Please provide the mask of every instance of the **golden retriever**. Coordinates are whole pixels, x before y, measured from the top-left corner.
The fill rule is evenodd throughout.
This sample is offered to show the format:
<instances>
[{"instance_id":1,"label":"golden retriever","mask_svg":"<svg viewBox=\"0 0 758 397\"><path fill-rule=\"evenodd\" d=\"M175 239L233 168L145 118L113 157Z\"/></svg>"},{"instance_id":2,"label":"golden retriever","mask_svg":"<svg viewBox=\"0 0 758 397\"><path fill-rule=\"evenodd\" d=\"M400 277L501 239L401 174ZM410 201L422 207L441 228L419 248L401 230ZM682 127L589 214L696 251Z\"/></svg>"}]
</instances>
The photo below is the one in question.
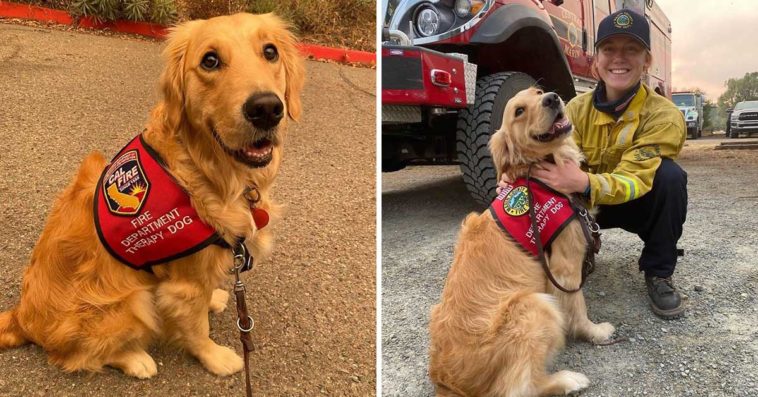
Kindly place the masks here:
<instances>
[{"instance_id":1,"label":"golden retriever","mask_svg":"<svg viewBox=\"0 0 758 397\"><path fill-rule=\"evenodd\" d=\"M594 324L587 317L584 299L581 291L571 294L561 292L550 283L536 258L523 251L499 227L489 211L468 214L463 223L455 249L454 260L446 281L440 303L434 306L431 313L430 377L436 385L437 396L544 396L570 393L587 387L590 381L582 374L565 370L549 375L546 370L552 358L563 346L565 333L597 343L609 339L615 328L609 323ZM504 172L511 180L526 176L529 165L552 156L556 162L570 160L579 163L583 157L570 137L571 126L565 118L563 104L557 95L530 88L517 94L506 104L501 128L491 137L490 148L499 179ZM585 252L585 239L578 220L573 219L553 242L547 258L552 274L564 288L575 289L580 285L582 263Z\"/></svg>"},{"instance_id":2,"label":"golden retriever","mask_svg":"<svg viewBox=\"0 0 758 397\"><path fill-rule=\"evenodd\" d=\"M213 244L189 256L153 266L153 273L135 270L117 261L101 244L93 224L93 197L107 160L96 151L85 158L71 184L58 196L24 274L21 301L15 308L0 314L0 349L32 342L46 349L50 362L67 371L99 371L105 366L116 367L132 377L148 378L158 373L155 361L145 350L158 337L175 343L198 359L207 370L217 375L229 375L243 369L243 361L232 349L216 344L209 336L208 311L224 311L229 294L219 288L233 267L230 250ZM304 81L304 63L287 25L275 15L239 14L183 23L171 30L163 53L166 64L159 83L164 98L153 110L142 138L163 158L167 171L187 193L200 218L230 245L243 238L256 259L265 257L271 250L271 228L256 229L245 190L255 185L261 197L256 207L276 214L277 206L270 199L270 190L280 164L287 117L297 120L301 112L300 94Z\"/></svg>"}]
</instances>

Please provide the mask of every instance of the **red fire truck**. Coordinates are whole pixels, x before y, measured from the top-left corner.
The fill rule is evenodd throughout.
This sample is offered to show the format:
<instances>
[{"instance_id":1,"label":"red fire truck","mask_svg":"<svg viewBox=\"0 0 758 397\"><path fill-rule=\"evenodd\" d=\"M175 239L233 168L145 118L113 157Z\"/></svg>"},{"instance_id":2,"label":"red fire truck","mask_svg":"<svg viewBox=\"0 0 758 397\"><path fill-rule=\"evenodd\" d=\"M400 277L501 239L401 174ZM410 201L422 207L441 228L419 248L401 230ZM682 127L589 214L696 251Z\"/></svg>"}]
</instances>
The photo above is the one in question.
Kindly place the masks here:
<instances>
[{"instance_id":1,"label":"red fire truck","mask_svg":"<svg viewBox=\"0 0 758 397\"><path fill-rule=\"evenodd\" d=\"M459 164L469 191L482 204L487 205L495 195L496 175L487 146L490 135L499 127L506 102L517 92L534 84L558 93L565 101L594 88L597 82L591 75L590 67L594 53L594 34L601 19L620 8L629 8L647 16L650 22L653 63L644 80L660 94L671 98L671 28L669 20L653 0L383 0L385 14L382 50L382 169L386 172L399 170L409 164Z\"/></svg>"}]
</instances>

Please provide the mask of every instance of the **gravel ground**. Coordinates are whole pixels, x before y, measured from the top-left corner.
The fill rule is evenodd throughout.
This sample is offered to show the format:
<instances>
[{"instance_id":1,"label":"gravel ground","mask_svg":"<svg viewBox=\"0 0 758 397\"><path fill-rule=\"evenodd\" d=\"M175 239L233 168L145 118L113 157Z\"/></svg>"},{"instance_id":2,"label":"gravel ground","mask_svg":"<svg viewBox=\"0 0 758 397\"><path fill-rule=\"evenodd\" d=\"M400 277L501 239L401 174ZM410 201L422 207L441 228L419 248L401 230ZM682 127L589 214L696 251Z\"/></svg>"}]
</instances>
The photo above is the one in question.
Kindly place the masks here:
<instances>
[{"instance_id":1,"label":"gravel ground","mask_svg":"<svg viewBox=\"0 0 758 397\"><path fill-rule=\"evenodd\" d=\"M584 342L571 341L555 361L554 369L568 369L585 373L593 383L581 396L758 396L758 310L756 295L758 284L758 258L754 243L758 240L756 209L758 200L758 151L717 151L712 149L720 140L715 138L687 142L679 162L689 174L689 214L679 246L686 250L675 271L675 283L687 297L688 312L684 318L672 321L659 320L648 308L643 276L637 272L637 259L643 245L636 236L619 230L603 231L603 246L596 268L584 288L590 318L595 321L609 321L617 327L617 335L629 341L599 348ZM382 176L382 387L384 396L432 396L433 388L427 376L428 322L430 307L437 302L452 259L453 246L462 220L468 212L482 210L469 200L457 166L445 167L415 167Z\"/></svg>"},{"instance_id":2,"label":"gravel ground","mask_svg":"<svg viewBox=\"0 0 758 397\"><path fill-rule=\"evenodd\" d=\"M258 396L373 396L375 389L375 139L375 71L308 61L308 82L304 90L304 119L290 127L284 162L274 196L289 207L282 222L274 226L278 236L274 256L244 276L248 289L248 305L257 324L253 336L257 349L251 356L253 386ZM0 310L10 309L19 298L21 276L55 195L69 182L83 157L94 148L111 157L131 137L140 132L157 97L156 85L161 68L159 43L120 36L104 36L0 23L0 171ZM78 396L143 396L148 395L215 396L244 395L243 375L221 378L209 374L195 359L173 349L156 346L150 351L159 366L159 375L149 380L135 380L109 368L101 374L66 374L47 363L45 352L35 345L0 352L0 396L41 395ZM219 343L241 352L233 309L211 317L211 336Z\"/></svg>"}]
</instances>

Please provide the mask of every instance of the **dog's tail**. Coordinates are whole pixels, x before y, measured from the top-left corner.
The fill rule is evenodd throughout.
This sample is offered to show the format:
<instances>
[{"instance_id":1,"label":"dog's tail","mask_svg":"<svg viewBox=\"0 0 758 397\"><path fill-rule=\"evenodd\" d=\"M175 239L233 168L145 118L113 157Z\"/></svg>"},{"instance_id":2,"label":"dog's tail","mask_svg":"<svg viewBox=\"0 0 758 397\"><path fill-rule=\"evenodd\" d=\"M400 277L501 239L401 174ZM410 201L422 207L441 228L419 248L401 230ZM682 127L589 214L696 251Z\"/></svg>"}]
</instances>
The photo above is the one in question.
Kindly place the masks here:
<instances>
[{"instance_id":1,"label":"dog's tail","mask_svg":"<svg viewBox=\"0 0 758 397\"><path fill-rule=\"evenodd\" d=\"M85 188L89 193L91 190L91 186L97 182L107 162L103 155L100 152L94 151L90 153L83 159L75 178L76 184L76 188Z\"/></svg>"},{"instance_id":2,"label":"dog's tail","mask_svg":"<svg viewBox=\"0 0 758 397\"><path fill-rule=\"evenodd\" d=\"M24 335L16 319L15 310L0 313L0 349L3 349L22 345L28 342L28 340Z\"/></svg>"}]
</instances>

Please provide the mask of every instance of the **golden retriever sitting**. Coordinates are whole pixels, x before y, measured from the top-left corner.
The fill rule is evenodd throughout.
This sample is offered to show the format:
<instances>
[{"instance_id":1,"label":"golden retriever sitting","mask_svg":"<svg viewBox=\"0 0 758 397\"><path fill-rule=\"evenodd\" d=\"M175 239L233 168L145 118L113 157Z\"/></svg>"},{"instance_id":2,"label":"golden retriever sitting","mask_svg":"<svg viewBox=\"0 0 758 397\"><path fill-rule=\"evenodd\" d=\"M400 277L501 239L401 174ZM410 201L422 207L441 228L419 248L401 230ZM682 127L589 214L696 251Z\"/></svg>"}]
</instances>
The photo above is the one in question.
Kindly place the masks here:
<instances>
[{"instance_id":1,"label":"golden retriever sitting","mask_svg":"<svg viewBox=\"0 0 758 397\"><path fill-rule=\"evenodd\" d=\"M156 364L146 350L156 336L175 343L196 357L210 373L227 376L243 369L243 361L232 349L216 344L209 336L208 311L224 311L229 293L219 289L233 266L230 249L211 244L192 254L152 266L152 272L135 270L115 259L103 246L94 226L93 203L96 190L108 195L123 208L132 208L142 200L136 190L126 192L100 187L99 177L107 165L101 153L93 153L86 157L73 181L56 200L24 275L21 301L15 308L0 314L0 349L32 342L46 349L50 361L67 371L99 371L105 366L117 367L130 376L147 379L157 373ZM287 116L296 120L301 113L300 94L304 81L304 63L286 23L273 15L238 14L185 23L171 30L164 53L166 64L160 82L163 99L154 109L142 138L164 162L164 168L186 193L199 218L230 246L242 239L256 259L267 256L271 248L270 228L258 229L251 214L250 187L258 189L257 209L276 213L277 206L270 200L270 189L280 165Z\"/></svg>"},{"instance_id":2,"label":"golden retriever sitting","mask_svg":"<svg viewBox=\"0 0 758 397\"><path fill-rule=\"evenodd\" d=\"M497 224L490 211L479 214L471 213L464 220L440 303L432 309L430 327L431 339L429 372L439 396L544 396L570 393L588 387L589 381L583 374L567 371L549 374L545 371L551 360L563 346L565 333L597 343L609 339L615 328L609 323L593 324L587 317L582 291L570 294L559 291L549 281L536 258L520 248ZM523 91L512 98L505 107L502 126L491 138L490 147L499 178L505 172L512 180L526 176L529 165L552 156L556 162L566 160L581 162L582 156L570 137L571 126L564 115L563 104L557 95L532 88ZM558 282L565 288L576 289L580 284L582 264L585 252L585 239L578 220L573 219L553 241L547 257L550 269Z\"/></svg>"}]
</instances>

